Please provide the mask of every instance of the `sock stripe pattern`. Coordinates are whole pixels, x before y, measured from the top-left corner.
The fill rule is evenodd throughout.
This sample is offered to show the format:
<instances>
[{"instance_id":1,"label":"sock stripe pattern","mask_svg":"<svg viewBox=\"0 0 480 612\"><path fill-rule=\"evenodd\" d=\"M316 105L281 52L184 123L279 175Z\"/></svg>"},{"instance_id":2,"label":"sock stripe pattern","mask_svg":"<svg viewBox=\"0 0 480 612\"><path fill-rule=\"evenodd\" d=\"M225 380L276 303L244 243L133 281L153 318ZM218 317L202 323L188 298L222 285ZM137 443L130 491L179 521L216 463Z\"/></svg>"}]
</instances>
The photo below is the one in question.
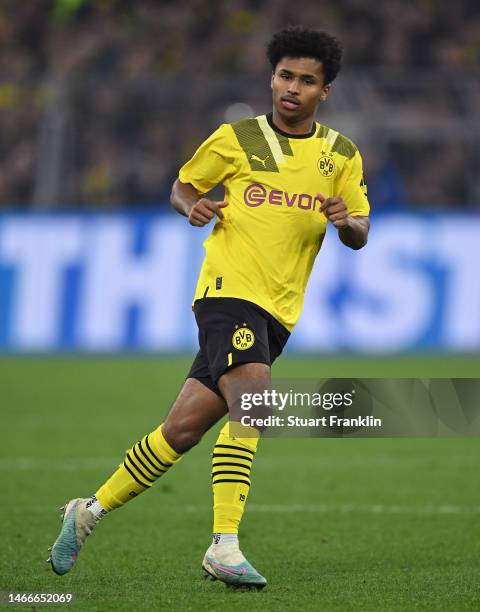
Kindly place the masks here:
<instances>
[{"instance_id":1,"label":"sock stripe pattern","mask_svg":"<svg viewBox=\"0 0 480 612\"><path fill-rule=\"evenodd\" d=\"M216 444L212 458L212 480L214 485L224 482L236 482L243 483L250 486L250 472L253 460L254 452L248 449L238 446L230 445ZM227 458L231 461L217 461L218 458ZM225 452L214 452L218 449L229 449ZM217 478L217 476L229 475L231 478ZM230 470L222 469L226 467L236 468Z\"/></svg>"},{"instance_id":2,"label":"sock stripe pattern","mask_svg":"<svg viewBox=\"0 0 480 612\"><path fill-rule=\"evenodd\" d=\"M149 456L147 452L145 451L142 443L144 442L145 438L149 438L146 435L144 439L139 441L138 444L138 449L144 459L147 461L151 468L157 472L163 472L163 473L167 471L167 469L159 468ZM152 455L153 457L153 453L151 453ZM157 461L158 463L158 458Z\"/></svg>"},{"instance_id":3,"label":"sock stripe pattern","mask_svg":"<svg viewBox=\"0 0 480 612\"><path fill-rule=\"evenodd\" d=\"M139 463L143 466L142 462L137 463L137 461L133 459L129 452L127 452L125 462L125 466L127 461L128 460L131 470L132 468L135 473L135 471L145 480L152 483L156 480L151 478L147 475L144 472L141 468L140 469ZM135 455L136 455L135 451L133 446L133 451Z\"/></svg>"},{"instance_id":4,"label":"sock stripe pattern","mask_svg":"<svg viewBox=\"0 0 480 612\"><path fill-rule=\"evenodd\" d=\"M158 477L165 473L172 464L167 464L163 462L155 455L151 449L147 435L132 447L133 457L130 452L127 452L124 464L127 469L135 480L140 484L146 488L152 486ZM165 467L160 468L154 465L148 454L141 444L145 441L145 446L158 463ZM151 468L149 469L142 460L139 455L150 461Z\"/></svg>"},{"instance_id":5,"label":"sock stripe pattern","mask_svg":"<svg viewBox=\"0 0 480 612\"><path fill-rule=\"evenodd\" d=\"M220 433L212 455L212 483L214 498L214 533L223 534L236 534L244 511L245 505L251 485L250 474L258 440L236 437L232 439L229 435L229 427L227 423Z\"/></svg>"},{"instance_id":6,"label":"sock stripe pattern","mask_svg":"<svg viewBox=\"0 0 480 612\"><path fill-rule=\"evenodd\" d=\"M148 449L151 454L155 459L158 463L167 469L171 467L172 463L167 463L160 460L155 454L152 450L149 441L149 435L148 435L144 437L145 442ZM162 470L165 471L167 470Z\"/></svg>"},{"instance_id":7,"label":"sock stripe pattern","mask_svg":"<svg viewBox=\"0 0 480 612\"><path fill-rule=\"evenodd\" d=\"M232 454L222 453L215 453L214 451L213 456L212 454L213 459L220 457L234 458L239 459L248 460L252 463L252 458L243 456L243 455ZM242 449L237 449L240 450Z\"/></svg>"},{"instance_id":8,"label":"sock stripe pattern","mask_svg":"<svg viewBox=\"0 0 480 612\"><path fill-rule=\"evenodd\" d=\"M134 446L132 450L136 458L150 476L153 476L155 480L157 478L159 474L156 473L151 470L142 459ZM137 443L137 447L139 448L139 443L141 442Z\"/></svg>"},{"instance_id":9,"label":"sock stripe pattern","mask_svg":"<svg viewBox=\"0 0 480 612\"><path fill-rule=\"evenodd\" d=\"M182 456L177 453L169 446L162 433L162 426L137 441L126 453L125 458L117 470L109 479L96 493L97 498L104 508L109 511L122 505L127 501L153 486L157 479L167 472Z\"/></svg>"},{"instance_id":10,"label":"sock stripe pattern","mask_svg":"<svg viewBox=\"0 0 480 612\"><path fill-rule=\"evenodd\" d=\"M125 460L123 463L123 465L128 472L135 481L141 486L145 488L149 487L147 486L149 485L145 485L142 481L141 482L135 474L128 466Z\"/></svg>"},{"instance_id":11,"label":"sock stripe pattern","mask_svg":"<svg viewBox=\"0 0 480 612\"><path fill-rule=\"evenodd\" d=\"M243 452L248 453L253 457L255 453L251 450L246 448L230 445L220 444L215 444L215 449L219 448L223 449L224 448L236 450L240 450Z\"/></svg>"}]
</instances>

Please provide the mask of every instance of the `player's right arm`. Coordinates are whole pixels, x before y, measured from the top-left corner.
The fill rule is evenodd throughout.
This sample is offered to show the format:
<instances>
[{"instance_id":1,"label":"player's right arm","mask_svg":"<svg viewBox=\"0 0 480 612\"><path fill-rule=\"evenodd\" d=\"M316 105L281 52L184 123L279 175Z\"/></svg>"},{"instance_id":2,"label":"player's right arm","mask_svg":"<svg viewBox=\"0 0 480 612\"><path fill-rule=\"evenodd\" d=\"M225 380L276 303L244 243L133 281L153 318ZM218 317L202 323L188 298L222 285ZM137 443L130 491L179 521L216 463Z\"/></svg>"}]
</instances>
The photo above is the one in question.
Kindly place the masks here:
<instances>
[{"instance_id":1,"label":"player's right arm","mask_svg":"<svg viewBox=\"0 0 480 612\"><path fill-rule=\"evenodd\" d=\"M229 204L225 201L214 201L201 196L192 184L188 183L182 183L178 178L173 185L170 200L173 207L181 214L187 217L191 225L201 227L209 223L216 214L222 220L225 218L221 209Z\"/></svg>"},{"instance_id":2,"label":"player's right arm","mask_svg":"<svg viewBox=\"0 0 480 612\"><path fill-rule=\"evenodd\" d=\"M225 181L234 175L236 171L232 155L232 128L224 123L206 140L202 143L193 156L179 171L179 177L173 185L171 196L171 204L179 213L188 217L190 223L195 226L203 226L207 224L216 216L220 219L225 219L222 210L229 204L225 201L214 201L203 196L213 189L216 185Z\"/></svg>"}]
</instances>

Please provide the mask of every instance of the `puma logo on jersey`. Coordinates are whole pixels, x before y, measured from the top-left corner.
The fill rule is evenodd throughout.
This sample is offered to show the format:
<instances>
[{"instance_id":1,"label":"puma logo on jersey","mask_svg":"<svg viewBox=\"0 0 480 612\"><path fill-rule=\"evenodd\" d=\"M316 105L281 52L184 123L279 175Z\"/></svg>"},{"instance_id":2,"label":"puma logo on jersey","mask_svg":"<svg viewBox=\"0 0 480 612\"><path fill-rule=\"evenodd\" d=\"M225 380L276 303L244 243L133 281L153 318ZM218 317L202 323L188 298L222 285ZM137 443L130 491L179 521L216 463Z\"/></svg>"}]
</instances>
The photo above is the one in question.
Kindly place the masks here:
<instances>
[{"instance_id":1,"label":"puma logo on jersey","mask_svg":"<svg viewBox=\"0 0 480 612\"><path fill-rule=\"evenodd\" d=\"M264 169L266 166L266 162L269 158L271 156L268 156L264 159L259 158L257 155L253 154L251 156L251 160L253 161L257 161L263 164Z\"/></svg>"}]
</instances>

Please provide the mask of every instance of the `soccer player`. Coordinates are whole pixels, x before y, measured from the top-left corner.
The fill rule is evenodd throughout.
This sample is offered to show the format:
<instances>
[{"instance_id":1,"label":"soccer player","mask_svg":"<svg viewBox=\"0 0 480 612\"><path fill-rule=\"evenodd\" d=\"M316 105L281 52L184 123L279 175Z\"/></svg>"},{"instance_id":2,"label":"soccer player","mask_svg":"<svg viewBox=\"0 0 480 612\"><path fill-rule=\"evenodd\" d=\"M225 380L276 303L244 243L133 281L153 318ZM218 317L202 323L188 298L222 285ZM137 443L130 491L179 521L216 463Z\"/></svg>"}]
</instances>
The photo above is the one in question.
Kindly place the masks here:
<instances>
[{"instance_id":1,"label":"soccer player","mask_svg":"<svg viewBox=\"0 0 480 612\"><path fill-rule=\"evenodd\" d=\"M164 423L134 444L112 476L89 498L72 499L65 505L62 529L52 549L49 561L57 574L66 574L74 564L81 546L101 518L143 492L174 467L184 454L201 440L203 434L235 407L240 392L253 393L271 388L271 365L282 351L299 316L306 284L329 222L334 226L342 243L355 250L367 244L369 208L359 152L354 144L342 134L315 121L317 106L326 100L341 65L342 47L335 38L326 33L297 27L279 31L267 46L272 70L273 113L219 126L181 169L172 190L171 203L194 226L203 226L214 220L213 230L205 243L206 253L192 305L198 326L200 348L185 382ZM221 430L213 452L212 477L214 506L213 541L202 562L205 575L234 586L263 588L267 580L246 560L239 547L237 536L250 487L250 474L261 432L254 431L231 435L228 422ZM221 182L226 192L223 201L214 201L204 195Z\"/></svg>"}]
</instances>

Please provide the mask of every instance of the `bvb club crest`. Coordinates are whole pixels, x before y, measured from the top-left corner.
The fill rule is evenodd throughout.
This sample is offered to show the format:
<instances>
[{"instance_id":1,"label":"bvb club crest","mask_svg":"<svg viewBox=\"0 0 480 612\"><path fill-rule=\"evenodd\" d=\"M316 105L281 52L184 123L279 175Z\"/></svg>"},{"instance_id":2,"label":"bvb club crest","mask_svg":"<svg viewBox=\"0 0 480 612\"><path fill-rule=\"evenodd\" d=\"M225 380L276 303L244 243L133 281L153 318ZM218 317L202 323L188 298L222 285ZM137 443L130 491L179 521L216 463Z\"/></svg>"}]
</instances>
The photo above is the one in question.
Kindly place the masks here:
<instances>
[{"instance_id":1,"label":"bvb club crest","mask_svg":"<svg viewBox=\"0 0 480 612\"><path fill-rule=\"evenodd\" d=\"M323 155L318 161L317 165L320 172L323 177L328 178L332 177L335 172L336 166L333 157L327 155Z\"/></svg>"},{"instance_id":2,"label":"bvb club crest","mask_svg":"<svg viewBox=\"0 0 480 612\"><path fill-rule=\"evenodd\" d=\"M244 350L248 349L253 345L255 341L255 337L253 331L246 327L239 327L234 333L232 337L232 344L235 349L240 350Z\"/></svg>"}]
</instances>

